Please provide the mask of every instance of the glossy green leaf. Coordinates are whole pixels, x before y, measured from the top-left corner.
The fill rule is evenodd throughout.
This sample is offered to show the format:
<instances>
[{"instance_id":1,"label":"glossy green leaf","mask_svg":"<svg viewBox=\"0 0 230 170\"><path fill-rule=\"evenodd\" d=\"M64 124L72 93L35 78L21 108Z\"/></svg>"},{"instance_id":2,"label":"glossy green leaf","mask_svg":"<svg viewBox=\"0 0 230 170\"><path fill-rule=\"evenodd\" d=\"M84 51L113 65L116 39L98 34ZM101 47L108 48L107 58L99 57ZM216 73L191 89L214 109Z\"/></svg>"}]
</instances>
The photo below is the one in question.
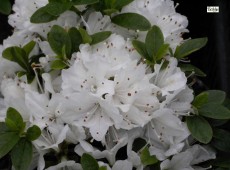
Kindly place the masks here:
<instances>
[{"instance_id":1,"label":"glossy green leaf","mask_svg":"<svg viewBox=\"0 0 230 170\"><path fill-rule=\"evenodd\" d=\"M0 158L1 158L7 154L15 145L19 140L20 138L18 134L16 133L18 132L8 132L6 133L0 133Z\"/></svg>"},{"instance_id":2,"label":"glossy green leaf","mask_svg":"<svg viewBox=\"0 0 230 170\"><path fill-rule=\"evenodd\" d=\"M219 104L213 103L209 103L204 105L199 109L198 110L199 114L206 117L216 119L230 119L230 110L223 106Z\"/></svg>"},{"instance_id":3,"label":"glossy green leaf","mask_svg":"<svg viewBox=\"0 0 230 170\"><path fill-rule=\"evenodd\" d=\"M29 55L34 48L36 44L36 42L35 41L31 41L24 46L23 47L24 52L25 51L27 56L29 56Z\"/></svg>"},{"instance_id":4,"label":"glossy green leaf","mask_svg":"<svg viewBox=\"0 0 230 170\"><path fill-rule=\"evenodd\" d=\"M169 49L169 44L163 44L158 50L158 52L156 54L156 59L157 61L162 59L164 57L166 57L164 56L168 53Z\"/></svg>"},{"instance_id":5,"label":"glossy green leaf","mask_svg":"<svg viewBox=\"0 0 230 170\"><path fill-rule=\"evenodd\" d=\"M72 0L72 3L75 5L87 5L94 4L99 2L99 0Z\"/></svg>"},{"instance_id":6,"label":"glossy green leaf","mask_svg":"<svg viewBox=\"0 0 230 170\"><path fill-rule=\"evenodd\" d=\"M150 61L152 61L152 58L150 58L146 49L145 43L142 42L137 40L133 40L132 42L133 46L142 57Z\"/></svg>"},{"instance_id":7,"label":"glossy green leaf","mask_svg":"<svg viewBox=\"0 0 230 170\"><path fill-rule=\"evenodd\" d=\"M122 9L122 7L123 7L134 1L135 0L116 0L115 3L115 8L118 9Z\"/></svg>"},{"instance_id":8,"label":"glossy green leaf","mask_svg":"<svg viewBox=\"0 0 230 170\"><path fill-rule=\"evenodd\" d=\"M209 143L211 141L213 134L212 128L211 127L207 120L206 121L203 117L197 116L192 116L190 117L186 117L186 121L188 128L191 133L192 136L198 141L205 144Z\"/></svg>"},{"instance_id":9,"label":"glossy green leaf","mask_svg":"<svg viewBox=\"0 0 230 170\"><path fill-rule=\"evenodd\" d=\"M29 62L28 60L28 56L27 56L25 51L22 49L18 47L14 46L15 47L9 47L4 50L2 54L3 58L4 58L17 63L24 69L26 70L30 70Z\"/></svg>"},{"instance_id":10,"label":"glossy green leaf","mask_svg":"<svg viewBox=\"0 0 230 170\"><path fill-rule=\"evenodd\" d=\"M12 163L15 169L18 170L28 170L29 167L32 160L33 152L32 143L24 138L21 138L19 142L14 146L11 152L11 157Z\"/></svg>"},{"instance_id":11,"label":"glossy green leaf","mask_svg":"<svg viewBox=\"0 0 230 170\"><path fill-rule=\"evenodd\" d=\"M194 72L195 74L196 75L202 77L206 77L206 75L203 71L196 67L190 64L183 64L179 63L179 66L183 72Z\"/></svg>"},{"instance_id":12,"label":"glossy green leaf","mask_svg":"<svg viewBox=\"0 0 230 170\"><path fill-rule=\"evenodd\" d=\"M111 18L112 22L122 27L123 27L134 30L146 31L150 29L151 27L151 25L149 21L143 16L139 14L133 13L125 13L117 15Z\"/></svg>"},{"instance_id":13,"label":"glossy green leaf","mask_svg":"<svg viewBox=\"0 0 230 170\"><path fill-rule=\"evenodd\" d=\"M210 90L206 91L208 94L208 99L207 103L213 103L222 104L224 101L226 97L226 93L224 91L216 90Z\"/></svg>"},{"instance_id":14,"label":"glossy green leaf","mask_svg":"<svg viewBox=\"0 0 230 170\"><path fill-rule=\"evenodd\" d=\"M110 35L113 33L109 31L105 31L103 32L99 32L92 35L91 36L92 40L91 45L93 45L103 41L110 37Z\"/></svg>"},{"instance_id":15,"label":"glossy green leaf","mask_svg":"<svg viewBox=\"0 0 230 170\"><path fill-rule=\"evenodd\" d=\"M187 56L192 53L200 49L205 46L208 40L207 38L199 38L195 39L192 39L188 40L181 45L177 47L174 55L175 58L180 59Z\"/></svg>"},{"instance_id":16,"label":"glossy green leaf","mask_svg":"<svg viewBox=\"0 0 230 170\"><path fill-rule=\"evenodd\" d=\"M68 34L65 29L57 25L54 25L51 29L51 30L48 35L48 41L52 49L57 55L62 56L65 58L65 56L63 56L63 49L65 50L66 56L70 56L71 52L71 44L72 46L71 40Z\"/></svg>"},{"instance_id":17,"label":"glossy green leaf","mask_svg":"<svg viewBox=\"0 0 230 170\"><path fill-rule=\"evenodd\" d=\"M66 68L67 66L63 61L59 60L54 60L51 65L51 69L56 70L60 70Z\"/></svg>"},{"instance_id":18,"label":"glossy green leaf","mask_svg":"<svg viewBox=\"0 0 230 170\"><path fill-rule=\"evenodd\" d=\"M82 37L80 33L76 28L73 27L69 29L68 33L71 40L72 46L72 53L79 51L79 48L80 44L84 43L83 42Z\"/></svg>"},{"instance_id":19,"label":"glossy green leaf","mask_svg":"<svg viewBox=\"0 0 230 170\"><path fill-rule=\"evenodd\" d=\"M86 43L91 44L92 40L91 36L89 35L85 29L81 28L79 28L79 31L82 37L83 43L86 44Z\"/></svg>"},{"instance_id":20,"label":"glossy green leaf","mask_svg":"<svg viewBox=\"0 0 230 170\"><path fill-rule=\"evenodd\" d=\"M6 117L5 121L8 128L13 131L20 131L20 132L24 130L25 126L25 122L24 124L23 119L19 112L15 109L11 107L9 108L8 108Z\"/></svg>"},{"instance_id":21,"label":"glossy green leaf","mask_svg":"<svg viewBox=\"0 0 230 170\"><path fill-rule=\"evenodd\" d=\"M30 21L32 23L46 23L54 20L58 18L57 16L51 15L49 12L48 14L47 10L45 6L40 8L31 16Z\"/></svg>"},{"instance_id":22,"label":"glossy green leaf","mask_svg":"<svg viewBox=\"0 0 230 170\"><path fill-rule=\"evenodd\" d=\"M140 159L141 157L141 161L144 166L151 165L152 165L158 162L157 158L155 156L151 156L149 151L147 147L146 147L142 150L141 154Z\"/></svg>"},{"instance_id":23,"label":"glossy green leaf","mask_svg":"<svg viewBox=\"0 0 230 170\"><path fill-rule=\"evenodd\" d=\"M71 8L72 4L71 2L65 2L67 3L59 2L52 2L48 3L45 7L46 11L50 14L54 16L58 16Z\"/></svg>"},{"instance_id":24,"label":"glossy green leaf","mask_svg":"<svg viewBox=\"0 0 230 170\"><path fill-rule=\"evenodd\" d=\"M118 10L116 9L106 9L102 11L104 12L102 13L104 13L109 16L116 12L118 12Z\"/></svg>"},{"instance_id":25,"label":"glossy green leaf","mask_svg":"<svg viewBox=\"0 0 230 170\"><path fill-rule=\"evenodd\" d=\"M148 53L150 57L156 58L156 56L160 48L163 46L164 42L164 38L163 34L158 26L153 26L148 32L145 40L146 48Z\"/></svg>"},{"instance_id":26,"label":"glossy green leaf","mask_svg":"<svg viewBox=\"0 0 230 170\"><path fill-rule=\"evenodd\" d=\"M193 106L197 107L195 108L200 108L200 107L208 102L208 98L209 96L208 92L203 92L201 93L195 97L195 98L192 104L193 104Z\"/></svg>"},{"instance_id":27,"label":"glossy green leaf","mask_svg":"<svg viewBox=\"0 0 230 170\"><path fill-rule=\"evenodd\" d=\"M86 153L84 153L81 158L81 163L83 170L98 170L99 168L99 166L96 160L90 155Z\"/></svg>"},{"instance_id":28,"label":"glossy green leaf","mask_svg":"<svg viewBox=\"0 0 230 170\"><path fill-rule=\"evenodd\" d=\"M213 146L219 150L225 152L230 152L230 144L229 146L230 140L230 132L226 131L227 130L218 129L214 129L214 131L212 132L214 132L213 136L212 145Z\"/></svg>"},{"instance_id":29,"label":"glossy green leaf","mask_svg":"<svg viewBox=\"0 0 230 170\"><path fill-rule=\"evenodd\" d=\"M11 11L11 5L10 0L1 0L0 11L0 13L2 13L6 15L9 15Z\"/></svg>"},{"instance_id":30,"label":"glossy green leaf","mask_svg":"<svg viewBox=\"0 0 230 170\"><path fill-rule=\"evenodd\" d=\"M39 127L35 125L31 126L33 127L28 128L26 134L26 138L31 141L33 141L37 139L41 134L41 131Z\"/></svg>"}]
</instances>

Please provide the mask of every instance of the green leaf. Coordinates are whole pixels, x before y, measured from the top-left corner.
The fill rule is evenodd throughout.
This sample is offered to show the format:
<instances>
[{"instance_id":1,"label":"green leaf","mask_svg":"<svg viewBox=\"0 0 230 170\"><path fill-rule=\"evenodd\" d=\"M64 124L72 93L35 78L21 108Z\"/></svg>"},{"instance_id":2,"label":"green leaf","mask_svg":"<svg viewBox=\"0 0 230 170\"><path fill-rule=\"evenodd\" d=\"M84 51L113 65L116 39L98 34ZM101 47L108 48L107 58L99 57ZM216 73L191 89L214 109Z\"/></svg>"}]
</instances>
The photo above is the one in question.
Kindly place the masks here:
<instances>
[{"instance_id":1,"label":"green leaf","mask_svg":"<svg viewBox=\"0 0 230 170\"><path fill-rule=\"evenodd\" d=\"M54 20L58 18L57 16L51 15L51 14L47 12L46 6L40 8L31 16L30 21L32 23L46 23Z\"/></svg>"},{"instance_id":2,"label":"green leaf","mask_svg":"<svg viewBox=\"0 0 230 170\"><path fill-rule=\"evenodd\" d=\"M200 49L205 46L208 40L207 38L198 38L196 39L192 39L188 40L181 45L179 46L177 46L174 56L175 58L180 59L187 56L192 53Z\"/></svg>"},{"instance_id":3,"label":"green leaf","mask_svg":"<svg viewBox=\"0 0 230 170\"><path fill-rule=\"evenodd\" d=\"M66 3L60 2L52 2L48 3L45 7L45 8L47 12L48 13L54 16L58 16L68 10L72 7L72 3L70 2L64 2Z\"/></svg>"},{"instance_id":4,"label":"green leaf","mask_svg":"<svg viewBox=\"0 0 230 170\"><path fill-rule=\"evenodd\" d=\"M104 13L109 16L114 13L119 11L116 9L106 9L102 11L104 12Z\"/></svg>"},{"instance_id":5,"label":"green leaf","mask_svg":"<svg viewBox=\"0 0 230 170\"><path fill-rule=\"evenodd\" d=\"M124 14L120 14L115 16L111 19L113 23L114 23L120 26L130 29L135 30L146 31L150 29L151 28L151 24L150 23L144 16L134 13L122 13Z\"/></svg>"},{"instance_id":6,"label":"green leaf","mask_svg":"<svg viewBox=\"0 0 230 170\"><path fill-rule=\"evenodd\" d=\"M0 122L0 134L2 134L8 132L9 132L9 130L6 125L5 122Z\"/></svg>"},{"instance_id":7,"label":"green leaf","mask_svg":"<svg viewBox=\"0 0 230 170\"><path fill-rule=\"evenodd\" d=\"M220 104L213 103L209 103L204 105L199 109L198 110L199 114L206 117L216 119L230 119L230 110L225 107L220 105Z\"/></svg>"},{"instance_id":8,"label":"green leaf","mask_svg":"<svg viewBox=\"0 0 230 170\"><path fill-rule=\"evenodd\" d=\"M157 26L153 26L148 32L145 40L146 48L149 55L149 56L154 58L155 59L158 52L161 47L163 46L164 42L164 38L162 33L159 27Z\"/></svg>"},{"instance_id":9,"label":"green leaf","mask_svg":"<svg viewBox=\"0 0 230 170\"><path fill-rule=\"evenodd\" d=\"M41 131L39 127L35 125L31 126L33 127L28 128L26 134L26 138L31 141L33 141L37 139L41 134Z\"/></svg>"},{"instance_id":10,"label":"green leaf","mask_svg":"<svg viewBox=\"0 0 230 170\"><path fill-rule=\"evenodd\" d=\"M13 131L20 131L20 132L24 131L25 126L25 122L24 124L23 119L18 111L11 107L9 108L8 108L7 112L6 119L5 121L8 128Z\"/></svg>"},{"instance_id":11,"label":"green leaf","mask_svg":"<svg viewBox=\"0 0 230 170\"><path fill-rule=\"evenodd\" d=\"M200 107L208 102L208 98L209 96L208 92L203 92L201 93L195 97L194 101L192 102L193 106L197 107L195 108L200 108Z\"/></svg>"},{"instance_id":12,"label":"green leaf","mask_svg":"<svg viewBox=\"0 0 230 170\"><path fill-rule=\"evenodd\" d=\"M179 63L179 66L183 72L194 72L195 74L196 75L202 77L206 77L206 75L203 71L196 67L190 64L183 64Z\"/></svg>"},{"instance_id":13,"label":"green leaf","mask_svg":"<svg viewBox=\"0 0 230 170\"><path fill-rule=\"evenodd\" d=\"M151 165L152 165L158 162L157 158L155 156L151 156L149 151L147 147L146 147L142 150L141 154L140 159L141 157L141 161L144 166Z\"/></svg>"},{"instance_id":14,"label":"green leaf","mask_svg":"<svg viewBox=\"0 0 230 170\"><path fill-rule=\"evenodd\" d=\"M213 103L222 104L224 101L226 97L226 93L224 91L216 90L210 90L206 91L208 94L208 102L206 103Z\"/></svg>"},{"instance_id":15,"label":"green leaf","mask_svg":"<svg viewBox=\"0 0 230 170\"><path fill-rule=\"evenodd\" d=\"M19 140L20 139L19 135L15 132L8 132L6 133L0 133L0 159L8 153L15 145Z\"/></svg>"},{"instance_id":16,"label":"green leaf","mask_svg":"<svg viewBox=\"0 0 230 170\"><path fill-rule=\"evenodd\" d=\"M89 5L94 4L99 2L99 0L72 0L72 3L75 5Z\"/></svg>"},{"instance_id":17,"label":"green leaf","mask_svg":"<svg viewBox=\"0 0 230 170\"><path fill-rule=\"evenodd\" d=\"M51 69L56 70L60 70L66 68L67 66L63 61L59 60L54 60L51 65Z\"/></svg>"},{"instance_id":18,"label":"green leaf","mask_svg":"<svg viewBox=\"0 0 230 170\"><path fill-rule=\"evenodd\" d=\"M2 13L6 15L9 15L11 11L11 5L10 0L1 0L0 11L0 13Z\"/></svg>"},{"instance_id":19,"label":"green leaf","mask_svg":"<svg viewBox=\"0 0 230 170\"><path fill-rule=\"evenodd\" d=\"M157 61L162 59L168 52L169 48L169 44L163 44L158 50L156 54L156 59Z\"/></svg>"},{"instance_id":20,"label":"green leaf","mask_svg":"<svg viewBox=\"0 0 230 170\"><path fill-rule=\"evenodd\" d=\"M188 128L191 133L192 136L197 140L202 143L206 144L210 142L212 138L213 134L212 128L211 127L207 120L206 121L203 117L197 116L192 116L190 117L186 117L186 121Z\"/></svg>"},{"instance_id":21,"label":"green leaf","mask_svg":"<svg viewBox=\"0 0 230 170\"><path fill-rule=\"evenodd\" d=\"M145 45L146 44L142 42L137 40L133 40L132 42L133 46L142 57L150 61L152 61L152 58L150 58L146 49Z\"/></svg>"},{"instance_id":22,"label":"green leaf","mask_svg":"<svg viewBox=\"0 0 230 170\"><path fill-rule=\"evenodd\" d=\"M91 36L92 40L91 45L93 45L103 41L110 37L110 35L113 33L109 31L105 31L103 32L99 32L92 35Z\"/></svg>"},{"instance_id":23,"label":"green leaf","mask_svg":"<svg viewBox=\"0 0 230 170\"><path fill-rule=\"evenodd\" d=\"M11 152L11 157L12 163L15 169L18 170L28 170L29 167L32 160L33 152L32 144L31 142L26 140L25 138L21 138L19 142L14 146Z\"/></svg>"},{"instance_id":24,"label":"green leaf","mask_svg":"<svg viewBox=\"0 0 230 170\"><path fill-rule=\"evenodd\" d=\"M22 49L18 47L14 46L15 47L9 47L7 48L3 51L2 55L4 58L17 63L24 69L28 71L30 70L30 68L28 60L28 56L27 56L25 51Z\"/></svg>"},{"instance_id":25,"label":"green leaf","mask_svg":"<svg viewBox=\"0 0 230 170\"><path fill-rule=\"evenodd\" d=\"M96 160L90 155L86 153L84 153L81 158L81 163L83 170L98 170L99 168L99 166Z\"/></svg>"},{"instance_id":26,"label":"green leaf","mask_svg":"<svg viewBox=\"0 0 230 170\"><path fill-rule=\"evenodd\" d=\"M214 131L212 132L214 132L213 136L212 145L219 150L225 152L230 152L230 144L229 146L230 140L230 132L226 131L227 130L218 129L214 129Z\"/></svg>"},{"instance_id":27,"label":"green leaf","mask_svg":"<svg viewBox=\"0 0 230 170\"><path fill-rule=\"evenodd\" d=\"M84 43L83 42L82 37L80 33L76 28L73 27L69 29L68 33L71 40L72 46L72 53L79 51L79 48L80 44Z\"/></svg>"},{"instance_id":28,"label":"green leaf","mask_svg":"<svg viewBox=\"0 0 230 170\"><path fill-rule=\"evenodd\" d=\"M115 3L115 8L120 10L121 8L122 10L122 6L123 7L134 1L135 0L116 0Z\"/></svg>"},{"instance_id":29,"label":"green leaf","mask_svg":"<svg viewBox=\"0 0 230 170\"><path fill-rule=\"evenodd\" d=\"M68 34L65 29L57 25L54 25L51 29L51 30L48 35L48 41L52 49L57 55L62 56L65 58L65 56L63 56L63 49L65 49L66 56L70 56L71 54L71 40Z\"/></svg>"},{"instance_id":30,"label":"green leaf","mask_svg":"<svg viewBox=\"0 0 230 170\"><path fill-rule=\"evenodd\" d=\"M31 41L28 43L24 46L23 45L23 49L26 53L26 56L30 56L29 55L34 48L36 44L36 42L35 41Z\"/></svg>"},{"instance_id":31,"label":"green leaf","mask_svg":"<svg viewBox=\"0 0 230 170\"><path fill-rule=\"evenodd\" d=\"M87 44L91 44L92 40L91 36L89 35L85 29L81 28L79 28L79 31L80 33L84 44L89 43Z\"/></svg>"}]
</instances>

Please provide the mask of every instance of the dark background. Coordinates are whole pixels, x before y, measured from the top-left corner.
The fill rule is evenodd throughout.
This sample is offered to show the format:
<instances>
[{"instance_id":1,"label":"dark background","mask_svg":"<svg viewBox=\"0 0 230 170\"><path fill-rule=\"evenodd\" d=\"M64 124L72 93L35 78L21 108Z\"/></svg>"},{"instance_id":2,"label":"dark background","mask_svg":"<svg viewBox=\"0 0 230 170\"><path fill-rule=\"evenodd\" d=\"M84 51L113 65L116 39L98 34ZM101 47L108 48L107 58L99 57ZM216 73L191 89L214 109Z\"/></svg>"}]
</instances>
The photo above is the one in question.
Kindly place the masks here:
<instances>
[{"instance_id":1,"label":"dark background","mask_svg":"<svg viewBox=\"0 0 230 170\"><path fill-rule=\"evenodd\" d=\"M189 23L188 29L191 30L189 34L184 36L194 38L204 37L208 37L209 41L205 48L191 55L191 60L193 64L202 70L207 74L207 78L200 78L204 84L206 88L215 89L219 89L223 90L227 92L228 96L230 96L230 1L228 0L174 0L175 2L180 4L176 10L183 15L187 16ZM12 28L8 26L7 21L7 16L0 15L0 42L10 34L11 34ZM221 12L217 13L207 13L207 6L213 6L219 6Z\"/></svg>"}]
</instances>

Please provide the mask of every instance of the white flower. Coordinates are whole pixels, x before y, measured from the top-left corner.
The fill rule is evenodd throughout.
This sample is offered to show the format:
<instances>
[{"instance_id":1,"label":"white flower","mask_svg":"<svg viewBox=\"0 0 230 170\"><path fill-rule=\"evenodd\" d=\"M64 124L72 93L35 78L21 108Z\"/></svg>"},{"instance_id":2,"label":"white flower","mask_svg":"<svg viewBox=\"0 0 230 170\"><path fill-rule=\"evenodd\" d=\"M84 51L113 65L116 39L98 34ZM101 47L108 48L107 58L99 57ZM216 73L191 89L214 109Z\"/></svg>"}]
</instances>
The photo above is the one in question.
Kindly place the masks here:
<instances>
[{"instance_id":1,"label":"white flower","mask_svg":"<svg viewBox=\"0 0 230 170\"><path fill-rule=\"evenodd\" d=\"M175 58L171 57L170 58L168 57L166 61L164 60L163 59L161 64L155 64L154 69L153 77L152 80L153 84L160 88L160 90L162 94L162 96L168 95L173 92L180 89L185 89L186 85L187 79L185 76L185 73L181 71L182 70L178 67L177 66L177 62L178 62ZM164 62L169 62L166 68L163 68L162 66Z\"/></svg>"},{"instance_id":2,"label":"white flower","mask_svg":"<svg viewBox=\"0 0 230 170\"><path fill-rule=\"evenodd\" d=\"M47 170L82 170L82 168L80 164L79 163L75 163L75 161L62 161L62 162L54 166L52 166L46 169Z\"/></svg>"},{"instance_id":3,"label":"white flower","mask_svg":"<svg viewBox=\"0 0 230 170\"><path fill-rule=\"evenodd\" d=\"M146 140L149 141L150 145L151 145L149 149L151 155L156 155L156 156L159 160L163 160L170 156L180 152L183 149L184 145L184 141L189 135L188 129L187 128L184 123L182 123L180 119L173 115L173 111L169 109L162 109L160 110L155 112L156 117L153 118L151 122L152 123L147 126L146 135Z\"/></svg>"},{"instance_id":4,"label":"white flower","mask_svg":"<svg viewBox=\"0 0 230 170\"><path fill-rule=\"evenodd\" d=\"M13 4L13 9L14 13L9 16L9 22L15 29L20 30L20 32L28 35L32 35L33 33L37 33L41 36L45 38L47 37L47 34L50 30L53 25L59 25L65 28L69 28L78 26L79 24L80 19L75 12L69 11L67 11L60 15L57 20L46 23L39 24L35 24L30 22L30 18L36 10L48 4L48 0L16 0L14 6Z\"/></svg>"},{"instance_id":5,"label":"white flower","mask_svg":"<svg viewBox=\"0 0 230 170\"><path fill-rule=\"evenodd\" d=\"M211 159L216 159L215 154L212 150L208 149L205 148L199 145L195 145L190 148L174 156L173 156L171 160L168 159L162 162L161 165L161 169L164 170L168 169L169 170L190 170L199 169L199 170L203 169L203 170L207 168L196 167L198 166L192 166L197 164Z\"/></svg>"},{"instance_id":6,"label":"white flower","mask_svg":"<svg viewBox=\"0 0 230 170\"><path fill-rule=\"evenodd\" d=\"M183 40L183 38L181 38L182 33L187 32L189 31L186 28L188 24L187 18L177 13L176 13L173 1L169 0L135 0L129 4L122 9L122 13L132 12L137 13L144 16L145 17L150 21L151 25L155 25L159 26L163 33L166 42L170 44L174 51L176 47L176 46L180 44ZM140 32L138 36L140 36L139 39L145 39L146 33L147 32Z\"/></svg>"},{"instance_id":7,"label":"white flower","mask_svg":"<svg viewBox=\"0 0 230 170\"><path fill-rule=\"evenodd\" d=\"M117 160L119 161L115 161L117 162L113 165L112 170L132 170L133 168L132 163L126 160L121 161L123 160L121 160Z\"/></svg>"}]
</instances>

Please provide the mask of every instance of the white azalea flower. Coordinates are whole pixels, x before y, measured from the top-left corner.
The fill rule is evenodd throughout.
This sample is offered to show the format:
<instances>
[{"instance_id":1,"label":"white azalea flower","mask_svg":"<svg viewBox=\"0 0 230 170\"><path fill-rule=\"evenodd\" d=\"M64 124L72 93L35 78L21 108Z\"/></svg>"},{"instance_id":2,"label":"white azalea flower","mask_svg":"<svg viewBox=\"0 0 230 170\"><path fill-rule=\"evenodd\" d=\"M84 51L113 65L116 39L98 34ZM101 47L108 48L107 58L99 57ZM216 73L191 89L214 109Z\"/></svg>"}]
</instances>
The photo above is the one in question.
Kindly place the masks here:
<instances>
[{"instance_id":1,"label":"white azalea flower","mask_svg":"<svg viewBox=\"0 0 230 170\"><path fill-rule=\"evenodd\" d=\"M35 24L30 22L30 18L36 10L48 4L48 0L16 0L14 6L13 4L13 9L14 13L9 16L9 22L15 29L19 30L23 33L27 34L28 35L32 35L33 33L37 33L43 37L46 38L48 33L53 25L59 25L65 28L69 28L78 26L79 24L80 19L77 15L77 14L71 11L67 11L60 15L57 20L46 23L40 24ZM23 5L26 4L28 5Z\"/></svg>"},{"instance_id":2,"label":"white azalea flower","mask_svg":"<svg viewBox=\"0 0 230 170\"><path fill-rule=\"evenodd\" d=\"M44 170L82 170L82 168L80 164L79 163L75 163L75 161L62 161L62 162L54 166L52 166Z\"/></svg>"},{"instance_id":3,"label":"white azalea flower","mask_svg":"<svg viewBox=\"0 0 230 170\"><path fill-rule=\"evenodd\" d=\"M169 170L193 170L204 169L202 170L208 169L195 166L192 166L197 164L211 159L215 159L215 154L212 150L208 149L205 148L199 145L195 145L190 148L174 156L173 156L171 160L168 159L162 162L161 165L161 169L164 170L168 169Z\"/></svg>"},{"instance_id":4,"label":"white azalea flower","mask_svg":"<svg viewBox=\"0 0 230 170\"><path fill-rule=\"evenodd\" d=\"M144 16L145 17L150 21L151 25L155 25L159 26L163 33L166 42L169 43L173 50L175 50L176 46L180 44L183 40L183 38L181 38L181 34L188 31L186 28L188 24L187 17L183 16L178 13L176 13L173 1L169 0L135 0L129 4L122 9L122 13L134 12ZM141 36L137 39L141 39L144 40L146 35L146 32L140 32L138 36Z\"/></svg>"},{"instance_id":5,"label":"white azalea flower","mask_svg":"<svg viewBox=\"0 0 230 170\"><path fill-rule=\"evenodd\" d=\"M179 67L177 67L177 63L178 61L174 58L171 57L167 59L169 63L168 64L166 68L162 68L162 64L167 61L162 60L162 63L160 64L155 64L154 69L154 75L152 79L153 84L160 88L160 90L162 94L162 96L168 95L173 92L180 89L184 89L186 86L187 79L184 72L183 73Z\"/></svg>"},{"instance_id":6,"label":"white azalea flower","mask_svg":"<svg viewBox=\"0 0 230 170\"><path fill-rule=\"evenodd\" d=\"M115 161L117 162L113 165L112 170L132 170L133 168L132 163L126 160L120 161L122 160L117 160L119 161Z\"/></svg>"},{"instance_id":7,"label":"white azalea flower","mask_svg":"<svg viewBox=\"0 0 230 170\"><path fill-rule=\"evenodd\" d=\"M184 145L184 140L189 136L189 132L185 124L181 122L181 120L174 115L173 116L173 111L169 109L162 109L160 110L155 112L156 117L152 119L151 123L152 124L147 126L146 136L146 140L149 141L150 145L151 145L149 149L151 155L156 155L156 156L159 160L163 160L170 156L180 152L183 149Z\"/></svg>"}]
</instances>

